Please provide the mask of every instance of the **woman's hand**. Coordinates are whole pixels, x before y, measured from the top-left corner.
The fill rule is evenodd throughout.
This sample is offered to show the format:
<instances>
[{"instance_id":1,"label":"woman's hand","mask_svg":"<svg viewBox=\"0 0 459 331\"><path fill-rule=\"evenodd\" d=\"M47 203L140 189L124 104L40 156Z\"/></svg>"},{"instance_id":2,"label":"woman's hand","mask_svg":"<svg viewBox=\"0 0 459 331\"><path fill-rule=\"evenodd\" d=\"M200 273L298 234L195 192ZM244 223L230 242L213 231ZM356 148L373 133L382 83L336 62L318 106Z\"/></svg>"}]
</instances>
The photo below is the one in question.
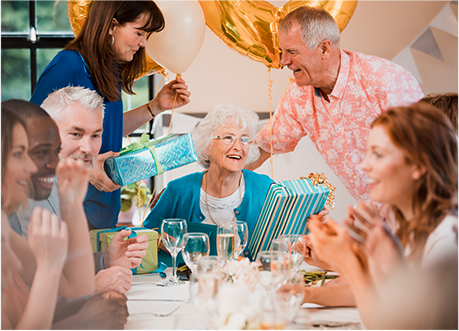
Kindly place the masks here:
<instances>
[{"instance_id":1,"label":"woman's hand","mask_svg":"<svg viewBox=\"0 0 459 331\"><path fill-rule=\"evenodd\" d=\"M172 109L173 107L178 108L184 106L190 102L189 98L191 94L188 90L188 87L185 82L182 78L178 78L164 86L151 103L154 108L159 109L159 112L154 111L155 115L157 115L162 112L166 110ZM173 103L175 99L175 104Z\"/></svg>"},{"instance_id":2,"label":"woman's hand","mask_svg":"<svg viewBox=\"0 0 459 331\"><path fill-rule=\"evenodd\" d=\"M95 160L94 165L89 174L89 181L94 187L100 191L111 192L120 188L121 186L116 184L109 178L104 169L104 164L106 159L111 157L115 157L120 154L111 151L104 153L98 155Z\"/></svg>"},{"instance_id":3,"label":"woman's hand","mask_svg":"<svg viewBox=\"0 0 459 331\"><path fill-rule=\"evenodd\" d=\"M28 240L30 248L37 262L38 267L42 266L50 272L55 272L60 273L67 258L68 242L68 232L66 222L60 222L55 214L51 214L50 211L36 207L30 217L28 232Z\"/></svg>"},{"instance_id":4,"label":"woman's hand","mask_svg":"<svg viewBox=\"0 0 459 331\"><path fill-rule=\"evenodd\" d=\"M84 164L82 160L76 160L69 158L59 162L56 169L56 173L58 186L59 196L61 204L68 203L72 204L75 203L83 203L85 197L87 192L87 185L89 174L89 170Z\"/></svg>"},{"instance_id":5,"label":"woman's hand","mask_svg":"<svg viewBox=\"0 0 459 331\"><path fill-rule=\"evenodd\" d=\"M362 261L361 252L357 250L358 243L351 237L349 235L345 229L334 222L331 218L327 218L326 222L322 222L316 218L314 216L309 223L309 228L311 231L310 237L313 245L319 259L330 265L330 267L339 272L340 274L349 267L358 266L364 269L367 269L365 261Z\"/></svg>"}]
</instances>

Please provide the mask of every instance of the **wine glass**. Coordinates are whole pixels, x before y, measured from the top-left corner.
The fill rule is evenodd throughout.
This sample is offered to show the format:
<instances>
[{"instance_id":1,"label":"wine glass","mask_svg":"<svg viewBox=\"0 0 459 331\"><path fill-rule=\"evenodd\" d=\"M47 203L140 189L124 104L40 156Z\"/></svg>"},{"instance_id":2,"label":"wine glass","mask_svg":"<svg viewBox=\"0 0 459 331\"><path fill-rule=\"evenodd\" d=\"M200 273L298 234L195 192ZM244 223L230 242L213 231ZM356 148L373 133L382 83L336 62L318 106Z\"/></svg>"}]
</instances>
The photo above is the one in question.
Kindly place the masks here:
<instances>
[{"instance_id":1,"label":"wine glass","mask_svg":"<svg viewBox=\"0 0 459 331\"><path fill-rule=\"evenodd\" d=\"M237 259L246 247L248 240L248 230L247 223L243 221L237 221L237 232L240 240L240 244L237 247L235 253L235 259Z\"/></svg>"},{"instance_id":2,"label":"wine glass","mask_svg":"<svg viewBox=\"0 0 459 331\"><path fill-rule=\"evenodd\" d=\"M272 297L275 309L279 315L285 317L286 326L293 322L293 320L303 302L304 296L304 289L305 283L303 274L295 272L289 275L284 285L277 290L272 293Z\"/></svg>"},{"instance_id":3,"label":"wine glass","mask_svg":"<svg viewBox=\"0 0 459 331\"><path fill-rule=\"evenodd\" d=\"M186 264L194 274L197 272L198 264L199 260L204 256L208 255L210 251L210 246L209 237L204 233L194 232L196 233L185 233L183 240L182 256Z\"/></svg>"},{"instance_id":4,"label":"wine glass","mask_svg":"<svg viewBox=\"0 0 459 331\"><path fill-rule=\"evenodd\" d=\"M171 279L169 281L172 285L176 285L184 283L179 281L176 272L176 257L179 252L182 248L183 239L184 235L187 231L186 221L183 219L174 218L176 219L164 219L161 226L161 236L163 244L170 253L172 257L172 261L173 271Z\"/></svg>"},{"instance_id":5,"label":"wine glass","mask_svg":"<svg viewBox=\"0 0 459 331\"><path fill-rule=\"evenodd\" d=\"M303 235L295 234L287 234L289 235L284 235L279 238L286 239L289 244L289 252L291 259L292 267L295 272L298 271L300 265L303 261L304 257L306 253L306 244L305 239Z\"/></svg>"},{"instance_id":6,"label":"wine glass","mask_svg":"<svg viewBox=\"0 0 459 331\"><path fill-rule=\"evenodd\" d=\"M274 279L271 270L271 262L275 257L281 253L274 251L260 251L257 256L257 261L259 265L258 267L260 279L260 282L268 293L269 294L272 288Z\"/></svg>"},{"instance_id":7,"label":"wine glass","mask_svg":"<svg viewBox=\"0 0 459 331\"><path fill-rule=\"evenodd\" d=\"M239 237L237 234L237 222L226 222L218 225L217 234L217 254L225 263L230 260L234 259L236 246L239 246Z\"/></svg>"}]
</instances>

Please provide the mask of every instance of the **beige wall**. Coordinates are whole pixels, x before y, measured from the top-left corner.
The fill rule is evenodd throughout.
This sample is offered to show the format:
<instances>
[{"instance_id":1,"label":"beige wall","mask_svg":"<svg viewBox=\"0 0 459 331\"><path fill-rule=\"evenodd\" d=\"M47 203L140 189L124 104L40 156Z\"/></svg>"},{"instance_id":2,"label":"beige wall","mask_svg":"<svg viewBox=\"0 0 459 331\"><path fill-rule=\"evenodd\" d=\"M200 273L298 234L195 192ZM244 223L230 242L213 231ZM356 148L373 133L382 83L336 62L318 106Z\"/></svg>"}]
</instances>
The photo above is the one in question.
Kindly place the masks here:
<instances>
[{"instance_id":1,"label":"beige wall","mask_svg":"<svg viewBox=\"0 0 459 331\"><path fill-rule=\"evenodd\" d=\"M183 73L192 94L192 102L178 111L189 113L198 113L207 112L220 102L230 101L257 112L267 112L270 108L268 93L268 72L265 66L239 54L229 48L213 35L210 30L206 29L205 41L200 52L189 70ZM342 48L354 51L362 52L391 59L416 38L445 5L446 1L359 1L354 15L349 24L342 34ZM274 160L274 179L279 180L295 179L313 172L325 172L331 183L337 186L336 200L337 206L332 215L339 220L345 215L345 206L355 202L325 163L308 138L304 138L294 152L284 155L275 155ZM445 63L415 50L413 56L419 63L419 71L423 78L422 88L425 94L435 91L457 91L457 38L437 29L433 31L439 38L439 45L446 59ZM289 69L273 70L271 76L273 82L272 107L274 111L288 83ZM166 181L193 171L201 170L197 165L191 165L162 175ZM179 118L174 116L174 132L184 132L191 129L195 122L183 119L189 126L179 124ZM267 163L260 168L259 172L269 174ZM453 5L455 12L457 18L457 5Z\"/></svg>"}]
</instances>

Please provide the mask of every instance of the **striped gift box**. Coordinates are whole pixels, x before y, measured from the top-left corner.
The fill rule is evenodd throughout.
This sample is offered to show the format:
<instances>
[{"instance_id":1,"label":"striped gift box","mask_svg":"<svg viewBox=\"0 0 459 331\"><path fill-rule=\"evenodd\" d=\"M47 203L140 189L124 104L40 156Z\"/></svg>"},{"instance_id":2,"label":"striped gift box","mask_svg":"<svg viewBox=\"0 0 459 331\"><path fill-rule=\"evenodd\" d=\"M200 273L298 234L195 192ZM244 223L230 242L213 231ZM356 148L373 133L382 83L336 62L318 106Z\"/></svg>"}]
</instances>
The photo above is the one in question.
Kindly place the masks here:
<instances>
[{"instance_id":1,"label":"striped gift box","mask_svg":"<svg viewBox=\"0 0 459 331\"><path fill-rule=\"evenodd\" d=\"M304 178L302 179L276 182L272 183L269 189L251 239L248 248L252 257L256 258L258 252L270 249L272 240L273 240L284 234L307 234L308 230L306 226L307 218L312 214L316 214L322 210L332 189L322 184L314 185L310 178Z\"/></svg>"}]
</instances>

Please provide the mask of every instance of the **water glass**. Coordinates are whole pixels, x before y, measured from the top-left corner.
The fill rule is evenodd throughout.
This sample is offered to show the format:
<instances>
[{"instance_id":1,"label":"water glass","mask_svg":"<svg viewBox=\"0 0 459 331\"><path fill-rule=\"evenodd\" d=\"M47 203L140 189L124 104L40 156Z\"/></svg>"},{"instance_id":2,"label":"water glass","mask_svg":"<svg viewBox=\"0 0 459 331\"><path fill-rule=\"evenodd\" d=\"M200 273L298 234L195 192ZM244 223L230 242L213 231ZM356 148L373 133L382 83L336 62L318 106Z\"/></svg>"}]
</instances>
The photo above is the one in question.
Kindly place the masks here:
<instances>
[{"instance_id":1,"label":"water glass","mask_svg":"<svg viewBox=\"0 0 459 331\"><path fill-rule=\"evenodd\" d=\"M221 280L219 274L212 272L199 272L199 273L191 275L190 282L190 294L191 302L202 316L205 323L205 327L208 329L216 329L214 322L214 318L217 312L218 303L217 298L218 291Z\"/></svg>"},{"instance_id":2,"label":"water glass","mask_svg":"<svg viewBox=\"0 0 459 331\"><path fill-rule=\"evenodd\" d=\"M236 249L235 256L236 260L238 258L245 248L247 244L248 240L248 227L246 222L242 221L237 221L237 232L240 240L239 244Z\"/></svg>"},{"instance_id":3,"label":"water glass","mask_svg":"<svg viewBox=\"0 0 459 331\"><path fill-rule=\"evenodd\" d=\"M177 285L183 283L179 281L176 272L176 257L182 248L183 242L183 238L187 230L187 225L185 220L176 218L174 219L167 219L163 220L161 227L161 236L163 244L170 253L172 257L172 261L173 271L171 279L168 281L173 285Z\"/></svg>"},{"instance_id":4,"label":"water glass","mask_svg":"<svg viewBox=\"0 0 459 331\"><path fill-rule=\"evenodd\" d=\"M217 256L203 256L198 262L197 273L203 273L210 272L218 274L220 273L220 269L224 266L224 261Z\"/></svg>"},{"instance_id":5,"label":"water glass","mask_svg":"<svg viewBox=\"0 0 459 331\"><path fill-rule=\"evenodd\" d=\"M192 272L193 273L197 273L198 264L199 260L204 256L209 255L210 249L210 244L208 235L204 233L194 232L196 233L186 233L183 238L183 242L182 255L185 262Z\"/></svg>"},{"instance_id":6,"label":"water glass","mask_svg":"<svg viewBox=\"0 0 459 331\"><path fill-rule=\"evenodd\" d=\"M276 310L280 316L283 316L287 325L293 322L295 316L303 303L305 283L303 274L295 272L289 275L285 284L276 291L272 291L272 301Z\"/></svg>"},{"instance_id":7,"label":"water glass","mask_svg":"<svg viewBox=\"0 0 459 331\"><path fill-rule=\"evenodd\" d=\"M239 237L237 234L237 222L227 222L222 224L218 225L217 234L217 254L225 263L230 260L234 259L235 255L235 250L238 245L239 247Z\"/></svg>"}]
</instances>

